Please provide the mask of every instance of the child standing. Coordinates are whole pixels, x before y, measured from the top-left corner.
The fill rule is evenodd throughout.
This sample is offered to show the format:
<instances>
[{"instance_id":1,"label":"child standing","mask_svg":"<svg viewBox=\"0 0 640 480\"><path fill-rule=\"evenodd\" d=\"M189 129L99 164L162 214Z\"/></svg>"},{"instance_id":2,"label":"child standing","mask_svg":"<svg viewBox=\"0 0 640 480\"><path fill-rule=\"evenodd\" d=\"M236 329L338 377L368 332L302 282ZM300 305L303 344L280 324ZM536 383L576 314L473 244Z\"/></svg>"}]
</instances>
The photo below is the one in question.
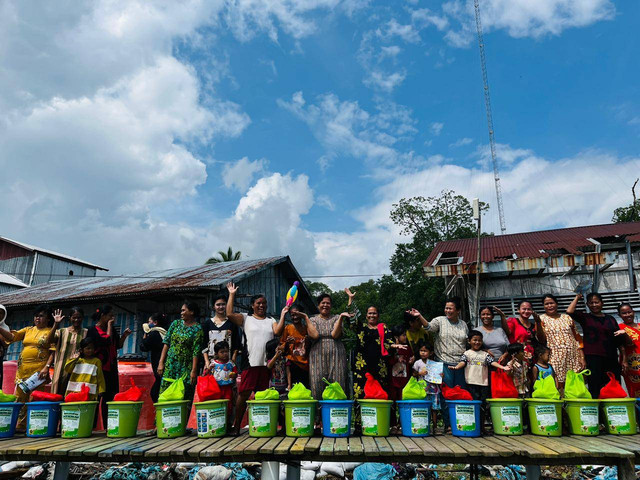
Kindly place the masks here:
<instances>
[{"instance_id":1,"label":"child standing","mask_svg":"<svg viewBox=\"0 0 640 480\"><path fill-rule=\"evenodd\" d=\"M529 374L528 363L525 357L525 352L524 345L520 343L513 343L507 346L507 352L511 358L507 364L510 369L509 375L512 377L514 384L517 389L520 398L526 398L529 390Z\"/></svg>"},{"instance_id":2,"label":"child standing","mask_svg":"<svg viewBox=\"0 0 640 480\"><path fill-rule=\"evenodd\" d=\"M308 349L309 338L307 332L307 328L303 320L305 318L304 311L299 305L292 305L289 310L289 313L293 323L285 326L285 328L281 338L281 342L284 346L284 353L286 356L286 362L287 390L291 390L294 383L301 383L307 388L309 388L309 372ZM281 319L286 313L286 308L282 310Z\"/></svg>"},{"instance_id":3,"label":"child standing","mask_svg":"<svg viewBox=\"0 0 640 480\"><path fill-rule=\"evenodd\" d=\"M427 393L426 400L432 401L432 417L433 427L432 431L435 432L438 423L439 413L442 408L442 399L441 384L434 383L427 381L429 359L434 363L442 363L433 361L435 355L433 346L424 340L419 340L416 344L420 358L414 362L413 367L414 375L420 379L426 381L427 385L426 389ZM442 378L445 375L441 374Z\"/></svg>"},{"instance_id":4,"label":"child standing","mask_svg":"<svg viewBox=\"0 0 640 480\"><path fill-rule=\"evenodd\" d=\"M211 372L215 379L222 393L221 399L228 399L228 414L231 415L233 403L233 391L237 375L237 367L230 359L230 348L228 342L223 340L216 343L214 347L214 358L213 362L210 366Z\"/></svg>"},{"instance_id":5,"label":"child standing","mask_svg":"<svg viewBox=\"0 0 640 480\"><path fill-rule=\"evenodd\" d=\"M391 372L391 377L389 385L389 399L395 401L402 400L402 391L409 379L414 360L413 352L407 341L406 331L403 326L398 325L391 330L394 337L395 343L391 345L391 356L390 360ZM393 409L391 420L393 428L397 423L397 408L394 402L392 409Z\"/></svg>"},{"instance_id":6,"label":"child standing","mask_svg":"<svg viewBox=\"0 0 640 480\"><path fill-rule=\"evenodd\" d=\"M534 350L534 364L532 368L532 374L533 382L539 378L546 378L547 376L551 376L555 379L556 378L553 366L549 364L551 349L546 346L539 344Z\"/></svg>"},{"instance_id":7,"label":"child standing","mask_svg":"<svg viewBox=\"0 0 640 480\"><path fill-rule=\"evenodd\" d=\"M65 396L72 392L79 392L84 383L90 388L88 401L96 401L105 392L106 388L105 381L102 369L102 362L95 355L95 344L93 338L84 338L80 343L78 353L71 359L66 362L64 370L66 374L70 374L69 380L65 392Z\"/></svg>"},{"instance_id":8,"label":"child standing","mask_svg":"<svg viewBox=\"0 0 640 480\"><path fill-rule=\"evenodd\" d=\"M280 338L276 338L266 343L266 348L267 368L270 370L271 374L269 382L269 388L275 388L280 395L286 394L288 385L286 373L286 366L284 352L284 344L280 344Z\"/></svg>"}]
</instances>

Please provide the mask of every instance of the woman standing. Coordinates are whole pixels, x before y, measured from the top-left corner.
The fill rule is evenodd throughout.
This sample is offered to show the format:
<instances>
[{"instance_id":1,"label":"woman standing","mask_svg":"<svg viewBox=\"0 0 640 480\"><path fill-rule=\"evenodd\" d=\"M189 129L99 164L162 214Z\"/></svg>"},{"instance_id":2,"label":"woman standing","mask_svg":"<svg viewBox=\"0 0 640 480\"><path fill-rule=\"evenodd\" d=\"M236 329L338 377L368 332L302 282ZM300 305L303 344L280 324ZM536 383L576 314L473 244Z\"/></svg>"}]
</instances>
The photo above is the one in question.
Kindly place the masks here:
<instances>
[{"instance_id":1,"label":"woman standing","mask_svg":"<svg viewBox=\"0 0 640 480\"><path fill-rule=\"evenodd\" d=\"M486 348L496 361L500 362L506 352L507 347L510 343L506 333L501 327L495 327L494 322L495 312L494 314L495 307L488 307L482 307L479 313L482 324L476 330L480 331L483 335L483 348Z\"/></svg>"},{"instance_id":2,"label":"woman standing","mask_svg":"<svg viewBox=\"0 0 640 480\"><path fill-rule=\"evenodd\" d=\"M181 310L181 318L172 323L163 340L164 344L157 368L157 372L162 378L160 393L167 389L171 383L169 380L176 380L186 375L184 400L192 400L198 372L198 361L202 350L203 338L202 328L198 320L199 310L197 303L190 301L184 301Z\"/></svg>"},{"instance_id":3,"label":"woman standing","mask_svg":"<svg viewBox=\"0 0 640 480\"><path fill-rule=\"evenodd\" d=\"M221 294L215 297L213 303L214 316L205 320L202 325L205 345L202 353L204 360L204 368L205 372L209 372L215 356L215 344L221 341L226 341L230 348L230 360L235 363L241 344L239 327L228 319L226 312L227 297Z\"/></svg>"},{"instance_id":4,"label":"woman standing","mask_svg":"<svg viewBox=\"0 0 640 480\"><path fill-rule=\"evenodd\" d=\"M525 300L520 302L518 309L518 318L512 317L507 318L503 311L494 306L493 308L501 317L502 328L505 332L510 343L520 343L524 345L525 349L525 358L531 366L533 362L533 354L535 346L540 342L546 343L546 339L544 339L544 332L538 330L535 321L537 317L533 310L531 302ZM534 320L531 320L532 316Z\"/></svg>"},{"instance_id":5,"label":"woman standing","mask_svg":"<svg viewBox=\"0 0 640 480\"><path fill-rule=\"evenodd\" d=\"M118 365L117 360L118 352L122 347L126 339L132 332L127 328L120 337L115 325L115 317L112 305L106 305L97 309L91 316L95 324L88 329L86 338L92 339L96 348L95 355L101 362L106 389L104 394L100 398L100 404L102 415L103 425L106 429L108 410L106 402L112 401L115 394L119 392L119 388Z\"/></svg>"},{"instance_id":6,"label":"woman standing","mask_svg":"<svg viewBox=\"0 0 640 480\"><path fill-rule=\"evenodd\" d=\"M616 335L619 329L618 323L613 317L602 312L604 304L601 295L597 293L589 293L586 298L590 313L576 311L577 303L583 297L578 293L566 311L571 318L580 324L583 330L584 346L584 357L586 366L591 372L587 380L589 390L594 398L598 398L602 387L608 382L607 372L612 372L620 381L621 367L618 354L620 351L620 358L624 358L623 344L630 339L625 335Z\"/></svg>"},{"instance_id":7,"label":"woman standing","mask_svg":"<svg viewBox=\"0 0 640 480\"><path fill-rule=\"evenodd\" d=\"M640 327L635 321L635 313L633 307L627 301L617 306L618 313L623 322L619 325L620 329L626 333L631 342L624 347L624 353L622 365L622 369L623 375L629 396L636 398L640 396Z\"/></svg>"},{"instance_id":8,"label":"woman standing","mask_svg":"<svg viewBox=\"0 0 640 480\"><path fill-rule=\"evenodd\" d=\"M43 390L46 381L49 377L49 370L53 365L55 346L48 341L49 335L53 321L53 317L48 306L38 306L34 312L34 325L15 331L10 331L0 328L0 335L9 343L22 341L23 347L18 360L15 382L17 386L15 390L16 401L20 403L26 403L29 399L31 391L26 392L18 385L36 373L43 382L36 390ZM23 408L18 418L17 429L23 431L26 424L26 409ZM57 310L56 315L62 316L62 312Z\"/></svg>"},{"instance_id":9,"label":"woman standing","mask_svg":"<svg viewBox=\"0 0 640 480\"><path fill-rule=\"evenodd\" d=\"M345 347L341 340L343 333L343 321L347 318L351 318L351 314L344 312L339 315L331 315L332 297L328 294L324 293L318 296L318 305L319 315L313 316L306 322L309 336L313 342L310 348L309 356L310 376L310 388L314 399L320 399L325 385L322 379L325 378L331 382L338 382L346 393L347 391L347 360Z\"/></svg>"},{"instance_id":10,"label":"woman standing","mask_svg":"<svg viewBox=\"0 0 640 480\"><path fill-rule=\"evenodd\" d=\"M64 317L61 312L54 315L54 324L49 335L49 342L56 345L56 353L52 383L51 389L52 393L64 395L66 387L63 383L65 364L70 358L79 351L80 343L87 335L88 329L82 327L82 323L84 319L84 312L82 308L76 306L71 309L70 321L71 325L67 328L59 329L61 323Z\"/></svg>"},{"instance_id":11,"label":"woman standing","mask_svg":"<svg viewBox=\"0 0 640 480\"><path fill-rule=\"evenodd\" d=\"M226 307L226 313L229 320L235 324L243 328L246 339L246 351L242 351L243 361L248 363L242 371L240 383L238 387L238 397L236 403L235 419L232 434L237 435L240 430L241 424L246 408L246 402L253 392L264 390L268 388L271 375L267 366L266 351L267 342L282 334L284 327L284 314L278 323L274 318L267 316L267 298L263 295L254 295L250 302L252 310L251 314L233 312L234 299L238 289L234 283L230 282L226 285L229 295ZM289 307L284 307L288 311Z\"/></svg>"},{"instance_id":12,"label":"woman standing","mask_svg":"<svg viewBox=\"0 0 640 480\"><path fill-rule=\"evenodd\" d=\"M167 333L167 322L166 315L161 313L155 313L149 317L147 324L143 325L144 336L140 347L142 351L150 353L150 363L155 377L155 381L150 391L151 400L155 403L158 399L162 378L157 372L162 352L164 345L163 341Z\"/></svg>"}]
</instances>

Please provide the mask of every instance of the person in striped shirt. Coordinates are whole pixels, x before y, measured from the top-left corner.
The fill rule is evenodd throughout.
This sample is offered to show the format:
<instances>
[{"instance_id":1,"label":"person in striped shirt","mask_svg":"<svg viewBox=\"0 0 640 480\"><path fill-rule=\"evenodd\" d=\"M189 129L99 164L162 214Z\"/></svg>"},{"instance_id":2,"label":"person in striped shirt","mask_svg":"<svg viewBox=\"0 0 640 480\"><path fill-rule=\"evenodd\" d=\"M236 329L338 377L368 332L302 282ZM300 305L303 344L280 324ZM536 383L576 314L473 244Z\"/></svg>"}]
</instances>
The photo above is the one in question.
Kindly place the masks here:
<instances>
[{"instance_id":1,"label":"person in striped shirt","mask_svg":"<svg viewBox=\"0 0 640 480\"><path fill-rule=\"evenodd\" d=\"M105 382L100 359L95 356L95 344L93 338L84 338L80 343L79 350L72 359L68 360L65 366L65 374L70 375L65 394L66 395L72 392L79 392L84 383L90 388L88 401L96 401L106 390Z\"/></svg>"}]
</instances>

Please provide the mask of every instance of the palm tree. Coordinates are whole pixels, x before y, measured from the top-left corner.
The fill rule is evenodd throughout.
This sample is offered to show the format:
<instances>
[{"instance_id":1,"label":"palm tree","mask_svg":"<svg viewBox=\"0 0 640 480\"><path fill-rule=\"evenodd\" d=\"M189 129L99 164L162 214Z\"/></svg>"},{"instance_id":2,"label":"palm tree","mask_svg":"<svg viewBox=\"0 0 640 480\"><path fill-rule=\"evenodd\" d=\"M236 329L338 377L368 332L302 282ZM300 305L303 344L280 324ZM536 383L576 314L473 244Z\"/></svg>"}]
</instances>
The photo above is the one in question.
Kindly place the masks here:
<instances>
[{"instance_id":1,"label":"palm tree","mask_svg":"<svg viewBox=\"0 0 640 480\"><path fill-rule=\"evenodd\" d=\"M210 257L204 264L212 264L226 262L239 260L241 257L241 251L233 252L231 247L229 247L227 252L222 251L218 251L218 257Z\"/></svg>"}]
</instances>

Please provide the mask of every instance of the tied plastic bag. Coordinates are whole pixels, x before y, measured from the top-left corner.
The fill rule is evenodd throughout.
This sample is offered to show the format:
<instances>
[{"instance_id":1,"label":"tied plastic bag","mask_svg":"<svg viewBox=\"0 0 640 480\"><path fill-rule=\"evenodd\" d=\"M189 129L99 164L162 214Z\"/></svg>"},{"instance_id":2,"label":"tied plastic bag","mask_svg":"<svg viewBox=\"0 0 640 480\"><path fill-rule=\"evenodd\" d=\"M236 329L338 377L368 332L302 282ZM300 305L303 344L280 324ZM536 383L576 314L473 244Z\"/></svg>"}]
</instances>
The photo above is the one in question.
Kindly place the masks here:
<instances>
[{"instance_id":1,"label":"tied plastic bag","mask_svg":"<svg viewBox=\"0 0 640 480\"><path fill-rule=\"evenodd\" d=\"M616 379L614 374L611 372L606 372L610 379L608 383L600 390L599 399L620 398L626 398L629 397L621 385Z\"/></svg>"},{"instance_id":2,"label":"tied plastic bag","mask_svg":"<svg viewBox=\"0 0 640 480\"><path fill-rule=\"evenodd\" d=\"M346 400L347 396L339 383L337 382L330 383L326 378L321 379L327 384L323 392L322 396L323 400Z\"/></svg>"},{"instance_id":3,"label":"tied plastic bag","mask_svg":"<svg viewBox=\"0 0 640 480\"><path fill-rule=\"evenodd\" d=\"M15 395L3 393L1 389L0 391L0 403L8 403L15 402L17 397Z\"/></svg>"},{"instance_id":4,"label":"tied plastic bag","mask_svg":"<svg viewBox=\"0 0 640 480\"><path fill-rule=\"evenodd\" d=\"M415 377L411 377L406 385L402 391L402 400L422 400L426 398L427 392L426 393L427 383L423 380L419 380Z\"/></svg>"},{"instance_id":5,"label":"tied plastic bag","mask_svg":"<svg viewBox=\"0 0 640 480\"><path fill-rule=\"evenodd\" d=\"M305 387L302 383L295 383L291 389L288 394L288 400L313 400L310 390Z\"/></svg>"},{"instance_id":6,"label":"tied plastic bag","mask_svg":"<svg viewBox=\"0 0 640 480\"><path fill-rule=\"evenodd\" d=\"M174 401L179 401L184 399L185 391L185 386L184 381L187 375L183 375L183 376L175 380L171 379L163 378L163 380L171 383L167 389L159 395L158 402L159 403L169 402Z\"/></svg>"},{"instance_id":7,"label":"tied plastic bag","mask_svg":"<svg viewBox=\"0 0 640 480\"><path fill-rule=\"evenodd\" d=\"M268 388L268 389L261 391L255 393L255 400L279 400L279 395L278 391L274 388Z\"/></svg>"},{"instance_id":8,"label":"tied plastic bag","mask_svg":"<svg viewBox=\"0 0 640 480\"><path fill-rule=\"evenodd\" d=\"M31 393L32 401L39 401L58 402L62 402L65 398L61 395L47 392L39 391L35 391Z\"/></svg>"},{"instance_id":9,"label":"tied plastic bag","mask_svg":"<svg viewBox=\"0 0 640 480\"><path fill-rule=\"evenodd\" d=\"M134 401L136 402L141 400L143 395L144 389L139 388L135 383L133 378L130 378L130 382L132 386L124 392L120 392L114 395L114 401Z\"/></svg>"},{"instance_id":10,"label":"tied plastic bag","mask_svg":"<svg viewBox=\"0 0 640 480\"><path fill-rule=\"evenodd\" d=\"M369 399L388 400L388 394L384 390L378 381L369 373L365 373L366 378L366 382L364 388L365 399Z\"/></svg>"},{"instance_id":11,"label":"tied plastic bag","mask_svg":"<svg viewBox=\"0 0 640 480\"><path fill-rule=\"evenodd\" d=\"M592 399L592 396L585 384L584 376L592 373L588 370L585 370L578 373L572 370L568 370L566 377L565 390L564 395L566 399Z\"/></svg>"},{"instance_id":12,"label":"tied plastic bag","mask_svg":"<svg viewBox=\"0 0 640 480\"><path fill-rule=\"evenodd\" d=\"M79 392L71 392L67 394L64 401L68 403L73 402L85 402L89 400L90 387L86 384L83 383L81 387Z\"/></svg>"},{"instance_id":13,"label":"tied plastic bag","mask_svg":"<svg viewBox=\"0 0 640 480\"><path fill-rule=\"evenodd\" d=\"M473 400L473 398L470 393L470 392L464 389L457 385L452 388L448 387L444 382L442 385L442 391L443 397L447 400Z\"/></svg>"},{"instance_id":14,"label":"tied plastic bag","mask_svg":"<svg viewBox=\"0 0 640 480\"><path fill-rule=\"evenodd\" d=\"M518 398L518 391L511 377L503 370L496 370L491 373L491 394L492 398Z\"/></svg>"},{"instance_id":15,"label":"tied plastic bag","mask_svg":"<svg viewBox=\"0 0 640 480\"><path fill-rule=\"evenodd\" d=\"M544 378L538 378L533 385L533 389L532 398L540 398L558 400L560 399L560 395L558 390L556 386L555 378L550 375Z\"/></svg>"},{"instance_id":16,"label":"tied plastic bag","mask_svg":"<svg viewBox=\"0 0 640 480\"><path fill-rule=\"evenodd\" d=\"M196 389L200 403L201 402L220 399L222 397L222 393L220 388L214 376L210 375L204 376L199 376L197 380L197 384Z\"/></svg>"}]
</instances>

